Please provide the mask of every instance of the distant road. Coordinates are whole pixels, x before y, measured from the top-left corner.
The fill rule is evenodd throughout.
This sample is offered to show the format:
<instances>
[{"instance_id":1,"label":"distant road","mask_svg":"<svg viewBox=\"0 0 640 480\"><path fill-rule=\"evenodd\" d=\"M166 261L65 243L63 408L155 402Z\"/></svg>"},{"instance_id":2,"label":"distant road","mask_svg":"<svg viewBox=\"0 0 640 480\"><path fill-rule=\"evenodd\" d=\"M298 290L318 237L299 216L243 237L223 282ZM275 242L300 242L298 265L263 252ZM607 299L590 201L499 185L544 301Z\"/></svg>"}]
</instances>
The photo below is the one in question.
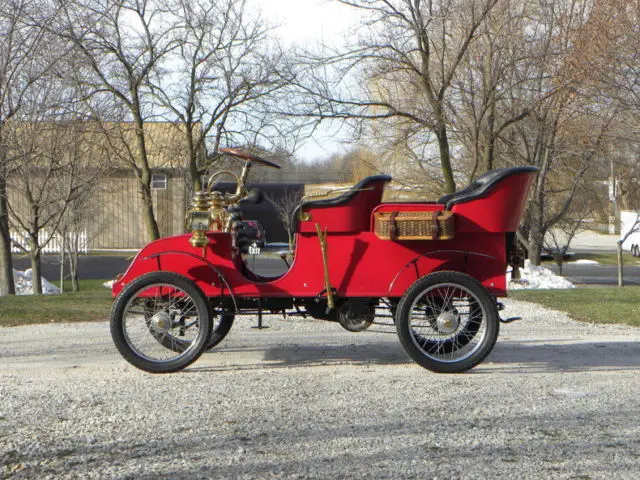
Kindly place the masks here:
<instances>
[{"instance_id":1,"label":"distant road","mask_svg":"<svg viewBox=\"0 0 640 480\"><path fill-rule=\"evenodd\" d=\"M132 260L134 255L106 255L102 256L98 255L92 255L80 256L79 261L78 270L80 279L113 279L117 274L125 272ZM256 272L265 276L277 276L286 271L287 267L281 259L256 256L255 267ZM60 275L60 268L57 256L53 255L47 255L42 257L42 273L45 278L51 281L59 280ZM30 262L27 257L14 257L13 261L15 270L24 270L30 267ZM249 268L253 268L253 257L249 256L248 261Z\"/></svg>"},{"instance_id":2,"label":"distant road","mask_svg":"<svg viewBox=\"0 0 640 480\"><path fill-rule=\"evenodd\" d=\"M81 279L113 279L119 272L124 274L134 255L110 256L100 256L90 255L79 257L79 275ZM563 275L576 284L592 284L613 285L617 284L617 267L608 265L589 265L568 263L563 266ZM248 256L248 266L257 273L264 276L276 276L285 272L287 268L283 261L278 258L259 256L252 257ZM57 256L44 256L42 264L43 276L49 280L57 280L60 274ZM624 279L626 285L640 285L640 266L626 266L624 270ZM29 267L29 259L24 258L14 258L14 269L23 270ZM557 273L557 267L548 263L544 265Z\"/></svg>"},{"instance_id":3,"label":"distant road","mask_svg":"<svg viewBox=\"0 0 640 480\"><path fill-rule=\"evenodd\" d=\"M563 267L563 275L575 284L592 284L613 285L617 285L617 267L610 265L601 265L597 264L591 265L567 263ZM623 279L625 284L632 285L640 285L640 266L625 266L623 269ZM558 270L555 265L545 264L545 267L549 268L556 273Z\"/></svg>"}]
</instances>

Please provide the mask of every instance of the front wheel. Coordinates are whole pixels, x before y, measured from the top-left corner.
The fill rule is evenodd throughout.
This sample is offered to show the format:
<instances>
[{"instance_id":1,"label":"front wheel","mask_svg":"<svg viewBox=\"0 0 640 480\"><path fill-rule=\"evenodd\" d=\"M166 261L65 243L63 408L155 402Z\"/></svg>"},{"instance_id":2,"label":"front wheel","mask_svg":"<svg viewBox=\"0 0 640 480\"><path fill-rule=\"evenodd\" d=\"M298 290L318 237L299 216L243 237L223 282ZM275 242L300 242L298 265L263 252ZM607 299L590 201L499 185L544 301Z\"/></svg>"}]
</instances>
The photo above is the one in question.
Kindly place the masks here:
<instances>
[{"instance_id":1,"label":"front wheel","mask_svg":"<svg viewBox=\"0 0 640 480\"><path fill-rule=\"evenodd\" d=\"M205 349L210 350L217 346L229 333L234 323L235 315L230 313L221 313L219 314L212 314L212 329L210 338ZM176 352L182 352L189 348L191 341L183 338L185 335L185 330L176 332L180 335L177 337L169 333L165 333L159 334L152 332L157 341L161 343L163 346Z\"/></svg>"},{"instance_id":2,"label":"front wheel","mask_svg":"<svg viewBox=\"0 0 640 480\"><path fill-rule=\"evenodd\" d=\"M447 373L458 373L466 371L481 362L491 351L497 339L499 330L499 317L494 299L478 281L467 275L457 272L444 271L431 274L416 281L407 291L398 305L396 316L396 327L399 338L407 354L420 365L434 372Z\"/></svg>"},{"instance_id":3,"label":"front wheel","mask_svg":"<svg viewBox=\"0 0 640 480\"><path fill-rule=\"evenodd\" d=\"M111 315L111 334L117 349L128 362L140 369L153 373L168 373L180 370L197 360L209 343L212 332L212 318L207 298L192 280L177 274L168 272L154 272L140 277L125 287L116 300Z\"/></svg>"}]
</instances>

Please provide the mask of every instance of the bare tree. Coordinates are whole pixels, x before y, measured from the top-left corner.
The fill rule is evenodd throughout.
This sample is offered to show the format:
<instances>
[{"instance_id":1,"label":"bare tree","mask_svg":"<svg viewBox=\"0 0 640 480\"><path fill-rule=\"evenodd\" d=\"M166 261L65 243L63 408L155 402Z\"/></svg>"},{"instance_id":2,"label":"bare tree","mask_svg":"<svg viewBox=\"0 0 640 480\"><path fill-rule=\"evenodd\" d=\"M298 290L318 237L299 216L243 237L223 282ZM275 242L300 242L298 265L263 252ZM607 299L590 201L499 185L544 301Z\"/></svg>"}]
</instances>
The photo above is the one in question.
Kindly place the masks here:
<instances>
[{"instance_id":1,"label":"bare tree","mask_svg":"<svg viewBox=\"0 0 640 480\"><path fill-rule=\"evenodd\" d=\"M638 180L640 171L638 160L640 139L640 131L638 127L640 116L640 1L610 0L606 2L596 2L596 8L599 14L592 23L589 37L583 40L590 48L580 64L587 73L591 86L599 95L602 103L610 104L620 112L618 124L612 134L613 146L608 153L610 160L610 175L616 183L619 204L624 209L638 209L640 205L640 193Z\"/></svg>"},{"instance_id":2,"label":"bare tree","mask_svg":"<svg viewBox=\"0 0 640 480\"><path fill-rule=\"evenodd\" d=\"M68 275L73 293L80 290L78 264L80 254L85 252L93 236L99 235L107 226L103 224L96 225L97 220L92 214L91 204L97 190L101 188L100 180L111 171L109 165L97 163L95 159L101 156L92 154L99 145L95 145L93 141L95 136L90 126L75 124L77 134L75 143L78 151L82 151L84 156L93 160L88 166L89 174L83 172L83 181L74 198L69 198L57 230L57 236L60 241L59 259L61 270L60 289L64 290L64 268L66 259ZM63 177L61 180L67 182L74 180ZM91 221L91 229L86 228Z\"/></svg>"},{"instance_id":3,"label":"bare tree","mask_svg":"<svg viewBox=\"0 0 640 480\"><path fill-rule=\"evenodd\" d=\"M640 114L640 0L609 0L605 2L596 2L595 8L597 15L590 24L589 37L582 40L588 47L581 59L581 66L589 76L592 84L607 103L612 103L621 111L637 120ZM640 133L637 128L625 131L625 138L637 141Z\"/></svg>"},{"instance_id":4,"label":"bare tree","mask_svg":"<svg viewBox=\"0 0 640 480\"><path fill-rule=\"evenodd\" d=\"M511 165L505 149L511 127L526 118L552 96L562 91L562 84L552 85L547 88L531 88L527 97L520 94L529 86L535 86L537 78L527 66L532 62L536 62L540 55L539 39L534 36L530 38L523 32L533 31L534 27L531 23L531 16L536 10L536 3L507 0L496 5L478 31L476 40L470 45L468 54L462 63L459 73L454 79L456 94L454 112L456 123L456 138L464 147L470 180L498 166Z\"/></svg>"},{"instance_id":5,"label":"bare tree","mask_svg":"<svg viewBox=\"0 0 640 480\"><path fill-rule=\"evenodd\" d=\"M52 58L45 55L47 42L47 28L54 15L35 0L5 0L0 5L0 295L15 293L11 255L11 241L9 231L9 211L6 180L12 169L7 150L7 126L19 113L23 105L24 96L29 93L33 86L52 67Z\"/></svg>"},{"instance_id":6,"label":"bare tree","mask_svg":"<svg viewBox=\"0 0 640 480\"><path fill-rule=\"evenodd\" d=\"M350 50L315 60L320 69L300 73L298 84L308 96L307 108L310 114L322 118L388 121L385 130L398 133L407 147L411 147L411 140L417 138L418 147L423 149L430 136L434 136L445 193L452 192L456 189L450 142L451 103L453 81L470 47L475 41L479 28L499 0L337 0L363 12L365 19L359 40ZM337 70L337 75L331 79L324 75L330 65Z\"/></svg>"},{"instance_id":7,"label":"bare tree","mask_svg":"<svg viewBox=\"0 0 640 480\"><path fill-rule=\"evenodd\" d=\"M295 232L297 221L295 214L301 203L303 196L303 192L299 190L289 189L284 189L282 195L275 197L277 196L266 195L266 198L270 204L274 207L287 232L288 236L289 251L294 252Z\"/></svg>"},{"instance_id":8,"label":"bare tree","mask_svg":"<svg viewBox=\"0 0 640 480\"><path fill-rule=\"evenodd\" d=\"M520 111L523 99L534 97L543 100L521 121L514 125L505 138L508 147L506 151L517 163L537 166L540 170L534 184L519 237L527 247L532 262L538 265L546 233L567 214L589 171L595 167L606 147L611 129L617 112L598 103L589 88L582 71L576 67L585 53L581 51L585 46L578 41L587 29L589 20L594 13L590 3L579 0L569 0L561 3L539 2L530 16L530 36L534 42L533 51L538 53L527 63L523 76L528 80L512 91L513 99L509 104L512 112Z\"/></svg>"},{"instance_id":9,"label":"bare tree","mask_svg":"<svg viewBox=\"0 0 640 480\"><path fill-rule=\"evenodd\" d=\"M208 168L208 162L215 158L221 143L234 144L257 144L260 138L272 139L274 121L264 121L268 115L265 105L285 83L279 72L283 55L270 34L270 30L258 16L250 17L246 0L174 0L174 12L180 21L179 47L170 54L167 64L168 71L155 71L152 80L152 89L157 102L169 120L179 120L175 124L184 136L188 152L188 174L194 190L201 189L201 177ZM209 156L206 151L206 141L209 140Z\"/></svg>"},{"instance_id":10,"label":"bare tree","mask_svg":"<svg viewBox=\"0 0 640 480\"><path fill-rule=\"evenodd\" d=\"M74 44L78 61L78 69L82 74L75 79L87 97L108 95L122 114L115 116L115 120L131 120L133 143L127 146L128 154L125 158L129 167L136 177L143 204L143 217L149 239L153 240L159 238L160 234L154 211L151 190L151 168L145 122L154 116L152 106L148 100L149 88L149 79L160 66L161 61L179 45L175 34L176 22L170 8L159 0L106 0L102 1L76 0L64 4L64 20L58 27L61 36ZM100 118L104 121L113 121L114 117Z\"/></svg>"},{"instance_id":11,"label":"bare tree","mask_svg":"<svg viewBox=\"0 0 640 480\"><path fill-rule=\"evenodd\" d=\"M558 268L559 274L563 275L563 265L572 241L578 231L584 224L585 219L589 217L592 213L591 202L585 200L576 205L565 215L548 231L544 241L544 246L553 258Z\"/></svg>"},{"instance_id":12,"label":"bare tree","mask_svg":"<svg viewBox=\"0 0 640 480\"><path fill-rule=\"evenodd\" d=\"M62 121L48 117L40 110L45 105L50 106L48 100L40 96L36 105L38 116L25 117L25 121L11 124L8 133L8 152L15 164L14 169L7 179L8 188L11 194L10 211L10 220L16 231L25 233L31 262L34 293L41 293L41 275L40 264L42 251L56 234L70 204L77 200L94 182L100 169L90 167L90 159L82 147L78 132L82 125L74 121ZM46 91L43 85L42 91Z\"/></svg>"}]
</instances>

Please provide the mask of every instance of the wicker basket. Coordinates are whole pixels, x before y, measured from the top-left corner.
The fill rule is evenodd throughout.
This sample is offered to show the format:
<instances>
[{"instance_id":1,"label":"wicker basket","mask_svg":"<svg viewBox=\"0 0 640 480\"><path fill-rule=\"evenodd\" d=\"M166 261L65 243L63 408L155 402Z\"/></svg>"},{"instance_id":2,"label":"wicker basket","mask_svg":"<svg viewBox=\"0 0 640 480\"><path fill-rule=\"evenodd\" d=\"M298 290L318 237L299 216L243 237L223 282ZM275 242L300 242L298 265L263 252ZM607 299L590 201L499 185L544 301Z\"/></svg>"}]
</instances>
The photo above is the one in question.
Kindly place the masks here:
<instances>
[{"instance_id":1,"label":"wicker basket","mask_svg":"<svg viewBox=\"0 0 640 480\"><path fill-rule=\"evenodd\" d=\"M407 211L403 212L375 212L375 232L378 237L382 239L399 240L444 240L453 239L455 231L453 213L448 211Z\"/></svg>"}]
</instances>

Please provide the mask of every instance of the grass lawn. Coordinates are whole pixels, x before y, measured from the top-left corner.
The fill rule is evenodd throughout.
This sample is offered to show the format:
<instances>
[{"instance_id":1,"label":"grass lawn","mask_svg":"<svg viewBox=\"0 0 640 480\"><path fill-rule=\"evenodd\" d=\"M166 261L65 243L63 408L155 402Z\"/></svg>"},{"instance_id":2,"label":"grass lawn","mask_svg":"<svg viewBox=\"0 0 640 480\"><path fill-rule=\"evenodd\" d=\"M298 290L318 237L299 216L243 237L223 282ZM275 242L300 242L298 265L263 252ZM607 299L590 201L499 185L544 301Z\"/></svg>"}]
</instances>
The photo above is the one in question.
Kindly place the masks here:
<instances>
[{"instance_id":1,"label":"grass lawn","mask_svg":"<svg viewBox=\"0 0 640 480\"><path fill-rule=\"evenodd\" d=\"M0 297L0 327L45 323L64 323L71 322L104 321L108 319L112 303L111 290L102 286L103 280L85 280L80 282L80 293L66 293L59 295L40 295L6 296ZM65 287L70 287L70 283L65 281Z\"/></svg>"},{"instance_id":2,"label":"grass lawn","mask_svg":"<svg viewBox=\"0 0 640 480\"><path fill-rule=\"evenodd\" d=\"M574 289L558 290L518 290L509 292L509 297L520 300L530 301L555 310L565 311L574 319L587 322L602 323L614 323L640 326L640 286L629 286L621 288L610 286L582 286Z\"/></svg>"}]
</instances>

